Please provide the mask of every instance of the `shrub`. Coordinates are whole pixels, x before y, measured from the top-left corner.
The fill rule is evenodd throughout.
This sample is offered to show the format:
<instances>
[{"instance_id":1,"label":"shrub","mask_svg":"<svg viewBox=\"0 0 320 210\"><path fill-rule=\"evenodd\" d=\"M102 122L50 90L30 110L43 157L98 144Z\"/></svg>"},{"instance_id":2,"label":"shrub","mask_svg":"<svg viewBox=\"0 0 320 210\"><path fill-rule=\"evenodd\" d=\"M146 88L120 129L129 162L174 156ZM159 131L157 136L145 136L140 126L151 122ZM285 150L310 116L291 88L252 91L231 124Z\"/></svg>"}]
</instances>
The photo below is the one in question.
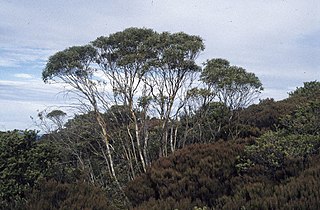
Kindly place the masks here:
<instances>
[{"instance_id":1,"label":"shrub","mask_svg":"<svg viewBox=\"0 0 320 210\"><path fill-rule=\"evenodd\" d=\"M234 195L221 197L217 202L216 209L226 209L230 210L247 209L286 209L320 209L320 182L318 181L320 177L320 167L318 163L320 159L320 155L316 155L310 159L310 167L303 171L298 175L290 178L283 182L278 184L267 182L257 182L247 183L239 186Z\"/></svg>"},{"instance_id":2,"label":"shrub","mask_svg":"<svg viewBox=\"0 0 320 210\"><path fill-rule=\"evenodd\" d=\"M254 144L247 146L244 151L244 155L240 157L238 162L237 167L241 173L247 173L251 171L260 167L263 172L267 175L271 176L270 178L278 179L282 179L285 175L282 173L287 173L287 175L290 175L290 164L299 164L304 163L308 155L313 154L317 152L320 146L320 136L306 135L284 135L278 132L268 132L256 140ZM282 176L275 176L280 174ZM303 166L299 168L303 169Z\"/></svg>"},{"instance_id":3,"label":"shrub","mask_svg":"<svg viewBox=\"0 0 320 210\"><path fill-rule=\"evenodd\" d=\"M88 183L82 182L80 181L76 183L63 183L52 180L48 181L43 181L40 186L32 191L28 196L28 201L26 207L27 210L44 210L48 209L53 210L64 209L62 210L74 209L89 210L93 209L97 210L112 209L116 209L111 206L109 201L104 191L97 187L93 186Z\"/></svg>"},{"instance_id":4,"label":"shrub","mask_svg":"<svg viewBox=\"0 0 320 210\"><path fill-rule=\"evenodd\" d=\"M242 150L241 145L224 142L220 142L213 144L205 144L189 146L176 152L169 157L157 160L147 172L127 185L126 193L133 206L139 208L143 206L143 208L166 209L178 208L186 209L185 206L191 207L194 206L213 206L216 200L219 196L231 194L233 189L230 183L231 177L236 175L236 170L235 166L236 156L240 154ZM160 203L167 206L160 208Z\"/></svg>"}]
</instances>

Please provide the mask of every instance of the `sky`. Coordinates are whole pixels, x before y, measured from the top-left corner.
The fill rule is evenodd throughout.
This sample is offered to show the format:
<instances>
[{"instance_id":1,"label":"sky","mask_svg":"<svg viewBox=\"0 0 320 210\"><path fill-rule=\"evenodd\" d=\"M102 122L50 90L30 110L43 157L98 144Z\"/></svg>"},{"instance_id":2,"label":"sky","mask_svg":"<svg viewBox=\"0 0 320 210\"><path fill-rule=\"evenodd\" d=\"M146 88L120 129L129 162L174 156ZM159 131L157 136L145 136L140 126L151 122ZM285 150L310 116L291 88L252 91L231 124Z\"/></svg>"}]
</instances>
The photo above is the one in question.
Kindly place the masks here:
<instances>
[{"instance_id":1,"label":"sky","mask_svg":"<svg viewBox=\"0 0 320 210\"><path fill-rule=\"evenodd\" d=\"M57 85L44 84L40 77L49 56L70 46L86 44L100 36L105 36L125 29L129 27L140 27L151 28L158 32L168 31L172 33L182 31L189 34L198 35L203 38L206 48L199 57L198 64L213 58L223 58L229 60L232 65L240 66L257 75L263 84L265 91L260 95L262 99L267 97L279 100L286 98L289 92L309 81L320 80L320 0L240 0L186 0L182 1L174 0L77 0L0 0L0 130L25 129L35 129L35 124L30 117L37 117L37 112L49 107L55 107L68 106L68 98L61 93L64 89Z\"/></svg>"}]
</instances>

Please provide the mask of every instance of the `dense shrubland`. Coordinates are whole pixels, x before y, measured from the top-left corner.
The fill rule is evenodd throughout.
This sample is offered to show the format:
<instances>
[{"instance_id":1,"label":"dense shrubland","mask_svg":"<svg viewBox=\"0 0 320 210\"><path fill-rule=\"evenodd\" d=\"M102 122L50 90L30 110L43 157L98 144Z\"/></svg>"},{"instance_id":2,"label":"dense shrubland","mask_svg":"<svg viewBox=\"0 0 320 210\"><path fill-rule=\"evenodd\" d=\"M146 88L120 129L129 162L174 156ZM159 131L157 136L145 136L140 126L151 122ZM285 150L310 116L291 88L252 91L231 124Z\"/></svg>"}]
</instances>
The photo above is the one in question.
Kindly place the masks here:
<instances>
[{"instance_id":1,"label":"dense shrubland","mask_svg":"<svg viewBox=\"0 0 320 210\"><path fill-rule=\"evenodd\" d=\"M319 131L320 119L320 82L308 82L291 93L287 99L280 101L269 99L260 100L258 104L251 105L263 89L260 80L253 74L240 67L232 66L226 59L211 59L205 63L203 69L195 63L195 58L205 48L201 38L183 33L158 33L148 29L131 28L105 37L100 37L86 46L71 47L50 57L43 73L45 83L58 82L69 85L68 92L79 99L79 112L73 118L66 120L66 112L59 110L47 110L40 113L38 124L48 132L42 136L33 131L12 131L0 133L0 200L2 209L193 209L197 208L226 209L319 209L319 169L318 165L320 141Z\"/></svg>"}]
</instances>

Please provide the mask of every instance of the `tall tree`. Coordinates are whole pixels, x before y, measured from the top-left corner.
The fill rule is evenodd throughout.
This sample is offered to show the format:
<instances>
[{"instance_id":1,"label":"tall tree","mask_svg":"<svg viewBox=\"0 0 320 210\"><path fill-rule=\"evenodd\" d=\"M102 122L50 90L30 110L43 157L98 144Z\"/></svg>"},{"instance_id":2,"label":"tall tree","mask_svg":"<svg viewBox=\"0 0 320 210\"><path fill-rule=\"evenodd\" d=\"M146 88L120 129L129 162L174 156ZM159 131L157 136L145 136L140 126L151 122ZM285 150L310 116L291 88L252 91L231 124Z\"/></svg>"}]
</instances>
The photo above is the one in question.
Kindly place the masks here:
<instances>
[{"instance_id":1,"label":"tall tree","mask_svg":"<svg viewBox=\"0 0 320 210\"><path fill-rule=\"evenodd\" d=\"M162 122L160 132L161 142L160 155L165 156L169 153L167 147L168 143L169 123L175 118L177 118L179 112L185 104L186 95L187 91L191 86L195 78L195 73L200 72L201 68L197 65L195 61L197 57L204 48L203 40L198 36L189 35L182 32L172 34L165 32L159 35L157 42L155 46L155 51L157 56L153 63L153 69L147 73L146 82L150 90L151 95L153 96L153 106L156 110ZM174 145L171 140L170 144L171 146L171 151L175 150Z\"/></svg>"},{"instance_id":2,"label":"tall tree","mask_svg":"<svg viewBox=\"0 0 320 210\"><path fill-rule=\"evenodd\" d=\"M166 32L160 34L150 29L128 28L123 31L98 38L86 46L71 47L50 57L46 67L43 72L43 80L47 82L56 81L69 85L87 111L94 114L107 148L108 166L113 177L117 182L117 176L114 167L114 161L112 156L119 152L127 160L131 173L130 177L134 177L137 172L145 172L147 167L154 158L154 152L148 152L148 148L155 145L159 146L159 155L166 156L169 150L174 151L176 147L178 126L179 126L179 114L185 104L186 93L194 80L194 75L202 69L196 64L195 60L204 47L202 40L199 36L192 36L181 32L173 34ZM111 119L116 121L115 125L121 128L121 132L110 132L111 126L107 125ZM113 150L116 142L123 145L120 150ZM103 111L110 116L108 120L101 115ZM152 144L149 136L151 131L154 138ZM151 122L151 117L159 118ZM154 134L156 129L158 133Z\"/></svg>"},{"instance_id":3,"label":"tall tree","mask_svg":"<svg viewBox=\"0 0 320 210\"><path fill-rule=\"evenodd\" d=\"M217 58L219 59L215 59L209 60L205 63L205 67L201 75L201 80L207 84L211 90L215 93L217 98L232 110L234 110L245 107L251 103L260 94L263 89L262 84L259 79L254 73L250 73L241 67L235 66L231 66L228 60Z\"/></svg>"},{"instance_id":4,"label":"tall tree","mask_svg":"<svg viewBox=\"0 0 320 210\"><path fill-rule=\"evenodd\" d=\"M123 106L127 108L131 116L130 117L134 126L134 134L132 135L128 125L127 124L128 135L132 143L133 154L135 152L134 136L140 161L143 170L145 173L147 162L146 158L143 154L141 135L147 136L140 131L144 131L139 126L138 119L135 112L138 108L138 101L136 99L141 92L143 86L142 82L145 74L150 68L150 63L154 58L153 46L157 33L150 29L128 28L123 31L112 34L106 37L99 37L93 42L93 46L95 46L98 52L98 62L102 68L101 70L112 86L112 87L117 105L120 102Z\"/></svg>"},{"instance_id":5,"label":"tall tree","mask_svg":"<svg viewBox=\"0 0 320 210\"><path fill-rule=\"evenodd\" d=\"M244 68L236 66L231 66L228 60L219 58L208 60L205 64L205 66L200 78L208 87L213 93L219 101L225 104L230 109L229 124L229 132L232 138L236 138L239 132L238 129L237 122L236 122L235 126L231 125L232 121L236 121L234 114L236 113L235 111L245 107L254 101L263 89L262 84L257 76L253 73L247 72Z\"/></svg>"},{"instance_id":6,"label":"tall tree","mask_svg":"<svg viewBox=\"0 0 320 210\"><path fill-rule=\"evenodd\" d=\"M111 147L108 132L106 129L106 123L101 114L99 106L104 100L99 89L99 82L94 79L94 74L97 70L94 66L97 54L96 50L90 45L84 46L75 46L59 52L50 57L42 74L44 82L48 83L49 81L62 82L72 88L71 91L79 97L78 99L82 104L88 108L94 113L96 121L97 121L100 127L101 135L102 136L106 146L106 159L110 174L121 190L116 173L114 169L114 164L112 156ZM85 103L86 100L89 103Z\"/></svg>"}]
</instances>

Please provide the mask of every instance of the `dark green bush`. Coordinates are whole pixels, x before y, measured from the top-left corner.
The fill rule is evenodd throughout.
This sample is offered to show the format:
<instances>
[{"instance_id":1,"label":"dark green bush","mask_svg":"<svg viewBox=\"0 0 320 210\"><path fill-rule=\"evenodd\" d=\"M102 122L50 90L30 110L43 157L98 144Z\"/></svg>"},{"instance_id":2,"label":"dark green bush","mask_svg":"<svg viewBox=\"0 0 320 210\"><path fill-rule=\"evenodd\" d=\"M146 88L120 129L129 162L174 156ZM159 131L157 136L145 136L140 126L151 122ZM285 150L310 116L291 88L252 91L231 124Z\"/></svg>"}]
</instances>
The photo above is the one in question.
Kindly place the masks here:
<instances>
[{"instance_id":1,"label":"dark green bush","mask_svg":"<svg viewBox=\"0 0 320 210\"><path fill-rule=\"evenodd\" d=\"M76 183L63 183L52 180L48 181L43 181L40 186L33 190L33 192L28 195L28 201L26 207L27 210L65 210L74 209L89 210L93 209L97 210L112 209L117 209L114 207L112 207L105 192L101 190L101 188L96 187L88 183L82 182L80 181Z\"/></svg>"},{"instance_id":2,"label":"dark green bush","mask_svg":"<svg viewBox=\"0 0 320 210\"><path fill-rule=\"evenodd\" d=\"M0 133L0 207L7 209L16 209L24 203L26 193L34 187L43 177L52 177L56 172L55 164L58 159L53 149L49 147L38 139L37 133L33 131L20 131L16 130L11 132Z\"/></svg>"}]
</instances>

